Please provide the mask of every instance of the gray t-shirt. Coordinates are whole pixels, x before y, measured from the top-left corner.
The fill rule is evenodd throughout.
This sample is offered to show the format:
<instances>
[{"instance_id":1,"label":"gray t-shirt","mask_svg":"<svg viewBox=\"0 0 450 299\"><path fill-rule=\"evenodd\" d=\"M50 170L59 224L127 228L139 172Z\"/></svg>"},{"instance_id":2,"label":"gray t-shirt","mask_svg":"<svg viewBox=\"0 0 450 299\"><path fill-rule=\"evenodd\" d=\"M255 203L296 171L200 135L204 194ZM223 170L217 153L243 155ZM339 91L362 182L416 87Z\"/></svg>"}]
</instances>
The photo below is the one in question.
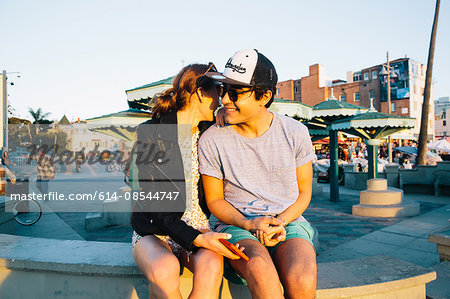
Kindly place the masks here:
<instances>
[{"instance_id":1,"label":"gray t-shirt","mask_svg":"<svg viewBox=\"0 0 450 299\"><path fill-rule=\"evenodd\" d=\"M222 127L212 126L200 137L198 149L200 166L200 173L223 180L224 184L224 198L245 216L249 217L262 216L274 216L284 211L296 201L299 194L296 176L296 168L301 166L316 158L312 145L308 130L305 125L291 118L274 113L274 117L270 127L264 134L256 138L248 138L238 134L231 125ZM306 221L301 215L297 220Z\"/></svg>"}]
</instances>

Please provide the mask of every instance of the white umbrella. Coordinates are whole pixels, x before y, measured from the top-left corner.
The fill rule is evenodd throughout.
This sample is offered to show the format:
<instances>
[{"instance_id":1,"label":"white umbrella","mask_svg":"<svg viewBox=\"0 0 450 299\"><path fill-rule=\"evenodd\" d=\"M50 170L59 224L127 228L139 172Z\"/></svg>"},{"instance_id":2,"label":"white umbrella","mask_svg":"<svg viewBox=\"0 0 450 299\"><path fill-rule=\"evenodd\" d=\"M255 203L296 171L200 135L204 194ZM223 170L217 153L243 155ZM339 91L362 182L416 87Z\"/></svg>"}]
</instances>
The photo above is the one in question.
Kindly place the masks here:
<instances>
[{"instance_id":1,"label":"white umbrella","mask_svg":"<svg viewBox=\"0 0 450 299\"><path fill-rule=\"evenodd\" d=\"M443 139L436 142L432 143L428 145L428 148L438 150L444 152L450 152L450 143L448 142L444 139Z\"/></svg>"}]
</instances>

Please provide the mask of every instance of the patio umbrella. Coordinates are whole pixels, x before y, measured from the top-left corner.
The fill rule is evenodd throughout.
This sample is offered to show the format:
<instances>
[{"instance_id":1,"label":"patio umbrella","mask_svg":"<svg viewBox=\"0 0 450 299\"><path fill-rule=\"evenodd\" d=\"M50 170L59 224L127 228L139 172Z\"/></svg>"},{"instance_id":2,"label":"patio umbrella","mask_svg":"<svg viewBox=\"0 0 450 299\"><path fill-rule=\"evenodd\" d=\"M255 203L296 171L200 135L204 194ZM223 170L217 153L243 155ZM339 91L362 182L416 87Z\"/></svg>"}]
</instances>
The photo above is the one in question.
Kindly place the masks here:
<instances>
[{"instance_id":1,"label":"patio umbrella","mask_svg":"<svg viewBox=\"0 0 450 299\"><path fill-rule=\"evenodd\" d=\"M365 113L357 114L348 118L335 121L331 125L331 129L349 133L360 137L364 139L367 147L369 161L368 174L369 179L378 177L378 165L377 161L378 153L378 147L380 144L380 138L382 138L403 130L414 127L415 119L412 118L378 112L374 108L371 100L371 108Z\"/></svg>"},{"instance_id":2,"label":"patio umbrella","mask_svg":"<svg viewBox=\"0 0 450 299\"><path fill-rule=\"evenodd\" d=\"M369 110L367 108L340 101L335 98L333 93L333 89L331 89L331 94L327 101L322 102L314 106L312 113L313 118L306 123L313 141L319 140L330 135L330 201L339 201L338 184L338 130L331 129L331 124L335 121Z\"/></svg>"},{"instance_id":3,"label":"patio umbrella","mask_svg":"<svg viewBox=\"0 0 450 299\"><path fill-rule=\"evenodd\" d=\"M450 143L448 142L444 139L443 139L436 142L432 143L426 146L430 149L433 149L438 150L444 152L450 152Z\"/></svg>"},{"instance_id":4,"label":"patio umbrella","mask_svg":"<svg viewBox=\"0 0 450 299\"><path fill-rule=\"evenodd\" d=\"M405 146L403 147L397 147L393 149L393 150L408 154L409 155L416 157L417 155L417 147ZM437 162L441 162L442 160L442 158L438 155L434 153L427 151L427 165L434 164Z\"/></svg>"}]
</instances>

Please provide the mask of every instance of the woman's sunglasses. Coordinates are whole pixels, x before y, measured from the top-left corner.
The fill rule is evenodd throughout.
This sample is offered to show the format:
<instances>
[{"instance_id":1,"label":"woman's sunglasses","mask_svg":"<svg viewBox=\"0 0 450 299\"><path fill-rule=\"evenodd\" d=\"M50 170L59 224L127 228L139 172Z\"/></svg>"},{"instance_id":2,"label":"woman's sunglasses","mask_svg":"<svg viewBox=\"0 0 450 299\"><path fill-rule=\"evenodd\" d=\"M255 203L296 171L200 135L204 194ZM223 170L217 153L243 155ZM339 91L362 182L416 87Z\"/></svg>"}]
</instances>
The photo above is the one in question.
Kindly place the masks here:
<instances>
[{"instance_id":1,"label":"woman's sunglasses","mask_svg":"<svg viewBox=\"0 0 450 299\"><path fill-rule=\"evenodd\" d=\"M211 71L213 72L217 72L217 70L215 66L212 62L209 62L207 70L200 76L197 78L196 82L196 86L197 88L202 87L202 82L204 82L208 77L206 75L207 73Z\"/></svg>"},{"instance_id":2,"label":"woman's sunglasses","mask_svg":"<svg viewBox=\"0 0 450 299\"><path fill-rule=\"evenodd\" d=\"M239 91L237 90L241 88L238 88L232 87L228 85L218 85L217 88L218 94L222 99L227 93L229 98L232 102L237 102L239 94L240 95L251 91L254 89L250 88L249 90Z\"/></svg>"}]
</instances>

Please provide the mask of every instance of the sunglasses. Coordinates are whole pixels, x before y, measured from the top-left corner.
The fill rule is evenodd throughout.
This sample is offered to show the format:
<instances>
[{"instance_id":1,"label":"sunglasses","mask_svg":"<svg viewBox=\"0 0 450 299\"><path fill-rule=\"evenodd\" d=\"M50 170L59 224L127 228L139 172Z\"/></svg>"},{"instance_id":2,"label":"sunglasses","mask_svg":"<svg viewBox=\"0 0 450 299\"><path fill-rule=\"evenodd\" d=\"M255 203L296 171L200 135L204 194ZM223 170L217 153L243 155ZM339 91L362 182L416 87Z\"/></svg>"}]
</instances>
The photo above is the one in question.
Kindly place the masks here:
<instances>
[{"instance_id":1,"label":"sunglasses","mask_svg":"<svg viewBox=\"0 0 450 299\"><path fill-rule=\"evenodd\" d=\"M207 73L211 71L213 72L217 72L217 70L215 66L212 62L209 62L207 70L199 77L197 78L196 83L196 87L198 88L202 86L202 82L204 82L208 77L206 75Z\"/></svg>"},{"instance_id":2,"label":"sunglasses","mask_svg":"<svg viewBox=\"0 0 450 299\"><path fill-rule=\"evenodd\" d=\"M241 88L240 86L239 88L228 86L230 85L218 85L217 88L218 94L222 99L227 93L229 98L232 102L237 102L238 98L239 95L253 91L252 87L248 90L240 91L237 90Z\"/></svg>"}]
</instances>

